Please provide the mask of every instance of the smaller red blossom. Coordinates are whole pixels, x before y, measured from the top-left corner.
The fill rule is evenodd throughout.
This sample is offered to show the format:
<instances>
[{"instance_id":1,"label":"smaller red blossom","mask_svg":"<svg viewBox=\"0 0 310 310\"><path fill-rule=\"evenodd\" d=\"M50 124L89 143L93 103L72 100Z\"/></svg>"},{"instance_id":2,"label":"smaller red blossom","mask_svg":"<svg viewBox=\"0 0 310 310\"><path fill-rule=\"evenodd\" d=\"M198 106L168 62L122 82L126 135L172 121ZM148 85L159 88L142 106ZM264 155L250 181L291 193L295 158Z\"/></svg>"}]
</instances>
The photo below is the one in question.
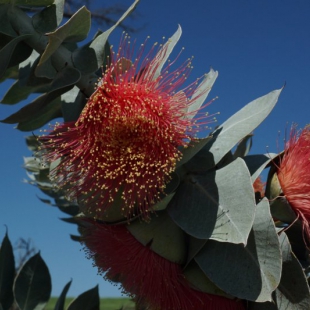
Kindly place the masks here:
<instances>
[{"instance_id":1,"label":"smaller red blossom","mask_svg":"<svg viewBox=\"0 0 310 310\"><path fill-rule=\"evenodd\" d=\"M212 69L210 75L183 88L183 86L191 70L191 59L186 60L177 70L171 70L172 62L163 67L181 34L180 27L176 34L155 53L155 44L147 55L143 57L145 48L143 44L136 56L128 38L123 39L116 54L112 51L110 65L106 69L95 91L91 96L77 121L56 125L53 132L38 139L42 142L41 152L44 161L61 161L50 173L51 180L64 191L69 200L78 202L86 214L101 219L105 211L117 204L124 216L145 215L160 198L170 177L182 155L179 148L188 144L198 130L199 125L194 117L201 107L217 75ZM200 124L206 124L208 119L205 115Z\"/></svg>"},{"instance_id":2,"label":"smaller red blossom","mask_svg":"<svg viewBox=\"0 0 310 310\"><path fill-rule=\"evenodd\" d=\"M295 128L292 128L289 141L286 144L283 156L280 163L277 173L278 179L284 195L292 208L295 212L302 223L304 233L308 241L310 241L310 127L306 126L299 135Z\"/></svg>"},{"instance_id":3,"label":"smaller red blossom","mask_svg":"<svg viewBox=\"0 0 310 310\"><path fill-rule=\"evenodd\" d=\"M253 184L254 191L256 194L256 192L260 193L260 196L263 197L265 196L265 185L260 176L255 180L255 182Z\"/></svg>"},{"instance_id":4,"label":"smaller red blossom","mask_svg":"<svg viewBox=\"0 0 310 310\"><path fill-rule=\"evenodd\" d=\"M106 278L112 281L121 282L124 292L134 297L138 304L145 306L150 310L245 310L243 302L226 298L221 296L213 295L197 291L191 288L182 273L182 267L178 264L171 262L155 253L147 246L142 245L128 230L125 225L109 225L96 222L92 220L87 220L83 233L82 239L86 247L89 257L93 259L100 272L105 274Z\"/></svg>"}]
</instances>

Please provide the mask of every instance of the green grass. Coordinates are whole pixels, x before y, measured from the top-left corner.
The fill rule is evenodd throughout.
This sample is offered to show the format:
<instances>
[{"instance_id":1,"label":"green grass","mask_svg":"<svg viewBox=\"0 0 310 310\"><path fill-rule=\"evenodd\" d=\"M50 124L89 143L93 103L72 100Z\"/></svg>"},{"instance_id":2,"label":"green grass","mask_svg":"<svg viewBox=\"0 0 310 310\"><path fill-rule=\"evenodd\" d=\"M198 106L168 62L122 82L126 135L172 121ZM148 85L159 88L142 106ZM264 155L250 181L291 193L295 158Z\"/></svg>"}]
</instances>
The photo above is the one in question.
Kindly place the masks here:
<instances>
[{"instance_id":1,"label":"green grass","mask_svg":"<svg viewBox=\"0 0 310 310\"><path fill-rule=\"evenodd\" d=\"M134 303L128 298L104 298L100 299L100 309L103 310L118 310L123 308L123 310L134 310ZM45 310L54 310L54 308L58 298L56 297L51 297L46 307L45 306ZM68 304L75 298L69 297L67 299L66 297L65 308L63 309L67 309Z\"/></svg>"}]
</instances>

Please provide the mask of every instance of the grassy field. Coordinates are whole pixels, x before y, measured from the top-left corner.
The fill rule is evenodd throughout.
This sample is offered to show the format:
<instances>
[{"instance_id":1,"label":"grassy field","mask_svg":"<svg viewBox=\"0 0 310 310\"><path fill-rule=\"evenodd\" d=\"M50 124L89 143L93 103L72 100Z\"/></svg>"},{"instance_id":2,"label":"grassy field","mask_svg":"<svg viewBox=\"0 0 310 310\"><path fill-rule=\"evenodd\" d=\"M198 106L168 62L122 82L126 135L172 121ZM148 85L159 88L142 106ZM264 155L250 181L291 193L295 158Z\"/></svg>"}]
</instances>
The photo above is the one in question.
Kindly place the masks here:
<instances>
[{"instance_id":1,"label":"grassy field","mask_svg":"<svg viewBox=\"0 0 310 310\"><path fill-rule=\"evenodd\" d=\"M104 298L100 300L100 310L117 310L121 309L126 310L134 310L134 304L130 299L126 298ZM45 310L53 310L57 301L57 297L51 297L46 307L45 306ZM69 304L73 299L74 298L67 297L65 305L65 310Z\"/></svg>"}]
</instances>

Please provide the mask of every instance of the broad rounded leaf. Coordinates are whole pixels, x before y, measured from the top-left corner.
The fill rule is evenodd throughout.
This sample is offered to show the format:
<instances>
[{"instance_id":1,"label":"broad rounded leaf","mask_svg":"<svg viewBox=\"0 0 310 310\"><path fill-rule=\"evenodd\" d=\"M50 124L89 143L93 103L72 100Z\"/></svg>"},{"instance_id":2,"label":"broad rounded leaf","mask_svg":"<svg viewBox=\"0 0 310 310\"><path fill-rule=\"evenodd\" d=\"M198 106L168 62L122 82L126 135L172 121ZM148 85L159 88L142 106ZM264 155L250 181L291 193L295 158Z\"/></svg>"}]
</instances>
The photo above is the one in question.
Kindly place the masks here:
<instances>
[{"instance_id":1,"label":"broad rounded leaf","mask_svg":"<svg viewBox=\"0 0 310 310\"><path fill-rule=\"evenodd\" d=\"M212 137L210 137L212 136L197 140L195 140L191 141L186 147L181 147L180 150L181 154L182 152L182 157L180 161L178 163L177 161L176 168L177 168L181 166L187 162L193 157L210 141Z\"/></svg>"},{"instance_id":2,"label":"broad rounded leaf","mask_svg":"<svg viewBox=\"0 0 310 310\"><path fill-rule=\"evenodd\" d=\"M212 239L224 242L241 243L246 244L248 236L254 220L255 208L255 199L250 174L243 160L238 157L235 161L221 169L215 171L211 171L203 175L189 175L187 179L181 184L169 205L168 211L174 221L190 235L199 239Z\"/></svg>"},{"instance_id":3,"label":"broad rounded leaf","mask_svg":"<svg viewBox=\"0 0 310 310\"><path fill-rule=\"evenodd\" d=\"M40 66L36 66L35 70L35 74L37 77L41 77L50 79L54 79L57 74L57 71L54 66L52 62L52 58L50 56L45 62L40 64Z\"/></svg>"},{"instance_id":4,"label":"broad rounded leaf","mask_svg":"<svg viewBox=\"0 0 310 310\"><path fill-rule=\"evenodd\" d=\"M170 175L171 178L169 182L167 183L163 193L160 194L160 199L156 204L151 207L152 211L158 211L166 209L172 199L175 194L175 192L177 189L180 183L180 178L178 174L174 172Z\"/></svg>"},{"instance_id":5,"label":"broad rounded leaf","mask_svg":"<svg viewBox=\"0 0 310 310\"><path fill-rule=\"evenodd\" d=\"M256 302L250 302L249 301L247 310L279 310L274 302L266 302L262 303ZM288 310L290 309L285 309Z\"/></svg>"},{"instance_id":6,"label":"broad rounded leaf","mask_svg":"<svg viewBox=\"0 0 310 310\"><path fill-rule=\"evenodd\" d=\"M214 165L216 165L228 151L232 149L239 141L254 130L269 114L274 107L282 90L282 89L273 91L268 94L253 101L248 104L232 116L220 126L212 133L213 137L212 141L205 146L212 155L213 155Z\"/></svg>"},{"instance_id":7,"label":"broad rounded leaf","mask_svg":"<svg viewBox=\"0 0 310 310\"><path fill-rule=\"evenodd\" d=\"M36 70L38 62L39 62L40 54L33 50L33 51L29 58L28 58L23 62L19 64L19 81L21 86L26 86L37 87L43 84L45 84L52 83L52 79L44 77L38 77L36 74Z\"/></svg>"},{"instance_id":8,"label":"broad rounded leaf","mask_svg":"<svg viewBox=\"0 0 310 310\"><path fill-rule=\"evenodd\" d=\"M204 246L208 240L204 239L198 239L191 236L189 236L188 241L188 250L187 261L184 267L185 268L187 267L199 252Z\"/></svg>"},{"instance_id":9,"label":"broad rounded leaf","mask_svg":"<svg viewBox=\"0 0 310 310\"><path fill-rule=\"evenodd\" d=\"M61 95L61 108L63 117L65 122L69 122L77 120L86 103L86 99L85 97L78 87L74 86L71 90Z\"/></svg>"},{"instance_id":10,"label":"broad rounded leaf","mask_svg":"<svg viewBox=\"0 0 310 310\"><path fill-rule=\"evenodd\" d=\"M29 259L22 268L18 274L15 280L14 287L14 291L15 299L19 307L24 310L32 310L34 309L39 310L44 309L46 304L49 299L51 291L51 279L48 268L39 253Z\"/></svg>"},{"instance_id":11,"label":"broad rounded leaf","mask_svg":"<svg viewBox=\"0 0 310 310\"><path fill-rule=\"evenodd\" d=\"M27 99L30 94L35 93L42 93L47 91L51 87L47 84L39 85L41 84L39 84L33 87L27 86L21 86L20 81L21 80L17 80L8 90L1 101L1 103L8 104L14 104L18 103L23 100Z\"/></svg>"},{"instance_id":12,"label":"broad rounded leaf","mask_svg":"<svg viewBox=\"0 0 310 310\"><path fill-rule=\"evenodd\" d=\"M172 193L168 195L161 199L159 202L152 206L152 210L156 211L160 211L166 209L173 197L174 197L175 193Z\"/></svg>"},{"instance_id":13,"label":"broad rounded leaf","mask_svg":"<svg viewBox=\"0 0 310 310\"><path fill-rule=\"evenodd\" d=\"M14 300L13 291L12 289L15 276L15 263L12 245L8 237L7 233L6 233L1 245L0 250L0 304L4 309L9 309L12 305Z\"/></svg>"},{"instance_id":14,"label":"broad rounded leaf","mask_svg":"<svg viewBox=\"0 0 310 310\"><path fill-rule=\"evenodd\" d=\"M211 240L208 241L203 248L197 255L195 259L198 264L212 282L221 289L227 293L242 299L261 302L268 301L272 301L271 294L277 287L280 281L281 273L281 256L279 242L270 213L268 199L263 199L258 205L252 231L250 233L246 247L229 243L222 243Z\"/></svg>"},{"instance_id":15,"label":"broad rounded leaf","mask_svg":"<svg viewBox=\"0 0 310 310\"><path fill-rule=\"evenodd\" d=\"M50 58L63 42L78 42L84 40L87 36L90 29L90 11L83 7L78 11L63 25L55 31L47 34L48 36L48 44L43 54L42 55L38 67L42 64L49 58Z\"/></svg>"},{"instance_id":16,"label":"broad rounded leaf","mask_svg":"<svg viewBox=\"0 0 310 310\"><path fill-rule=\"evenodd\" d=\"M10 65L12 66L14 65L11 61L11 65L10 62L12 57L12 61L15 58L13 54L15 49L20 42L32 36L31 34L25 34L17 37L13 39L6 45L0 50L0 60L1 58L0 67L0 77L4 74L6 70ZM30 56L31 51L31 49L29 54L26 58ZM26 49L28 53L28 48L26 48Z\"/></svg>"},{"instance_id":17,"label":"broad rounded leaf","mask_svg":"<svg viewBox=\"0 0 310 310\"><path fill-rule=\"evenodd\" d=\"M128 229L135 238L145 246L149 246L151 250L170 261L182 264L186 258L186 249L185 236L183 231L172 221L167 212L161 211L162 212L157 212L155 216L152 216L150 222L143 222L139 219L131 223L127 227Z\"/></svg>"},{"instance_id":18,"label":"broad rounded leaf","mask_svg":"<svg viewBox=\"0 0 310 310\"><path fill-rule=\"evenodd\" d=\"M93 288L81 294L70 303L67 309L68 310L99 310L100 308L100 302L98 289L98 285Z\"/></svg>"},{"instance_id":19,"label":"broad rounded leaf","mask_svg":"<svg viewBox=\"0 0 310 310\"><path fill-rule=\"evenodd\" d=\"M295 256L292 252L287 236L282 232L279 237L282 253L283 265L283 269L280 283L276 291L275 290L276 300L275 298L279 310L293 309L300 310L310 310L310 298L309 287L304 273L300 264Z\"/></svg>"},{"instance_id":20,"label":"broad rounded leaf","mask_svg":"<svg viewBox=\"0 0 310 310\"><path fill-rule=\"evenodd\" d=\"M285 223L292 223L297 219L297 215L294 211L290 205L288 201L285 196L280 196L270 202L270 208L272 216L277 220L279 220Z\"/></svg>"},{"instance_id":21,"label":"broad rounded leaf","mask_svg":"<svg viewBox=\"0 0 310 310\"><path fill-rule=\"evenodd\" d=\"M220 289L211 281L207 277L195 261L193 261L184 269L183 273L186 279L194 289L210 294L212 294L226 297L227 298L231 298L233 297L229 295L224 292Z\"/></svg>"},{"instance_id":22,"label":"broad rounded leaf","mask_svg":"<svg viewBox=\"0 0 310 310\"><path fill-rule=\"evenodd\" d=\"M2 33L9 36L14 37L18 34L16 32L13 28L8 17L8 8L9 10L11 6L11 2L10 4L5 4L1 6L0 15L0 33Z\"/></svg>"},{"instance_id":23,"label":"broad rounded leaf","mask_svg":"<svg viewBox=\"0 0 310 310\"><path fill-rule=\"evenodd\" d=\"M18 123L31 122L35 118L46 114L46 109L50 110L46 107L54 100L65 92L69 91L80 78L81 76L79 71L73 68L68 67L63 70L59 72L51 84L50 88L50 92L43 95L34 100L33 102L27 105L15 113L5 119L0 121L7 123L11 123L9 124ZM27 128L32 128L23 130L33 130L35 126L32 127L27 125Z\"/></svg>"},{"instance_id":24,"label":"broad rounded leaf","mask_svg":"<svg viewBox=\"0 0 310 310\"><path fill-rule=\"evenodd\" d=\"M56 99L51 102L50 102L41 109L39 113L35 115L30 119L25 121L19 122L16 128L20 130L21 131L32 131L40 128L54 119L62 116L61 107L61 102L60 98L56 98Z\"/></svg>"},{"instance_id":25,"label":"broad rounded leaf","mask_svg":"<svg viewBox=\"0 0 310 310\"><path fill-rule=\"evenodd\" d=\"M18 67L19 66L13 66L15 67L11 67L6 70L4 75L0 78L0 83L1 83L7 79L13 79L17 80L19 76Z\"/></svg>"},{"instance_id":26,"label":"broad rounded leaf","mask_svg":"<svg viewBox=\"0 0 310 310\"><path fill-rule=\"evenodd\" d=\"M36 14L32 17L32 22L35 30L40 33L44 34L48 32L54 31L61 22L63 17L64 4L64 0L54 0L54 2L52 5L48 6Z\"/></svg>"}]
</instances>

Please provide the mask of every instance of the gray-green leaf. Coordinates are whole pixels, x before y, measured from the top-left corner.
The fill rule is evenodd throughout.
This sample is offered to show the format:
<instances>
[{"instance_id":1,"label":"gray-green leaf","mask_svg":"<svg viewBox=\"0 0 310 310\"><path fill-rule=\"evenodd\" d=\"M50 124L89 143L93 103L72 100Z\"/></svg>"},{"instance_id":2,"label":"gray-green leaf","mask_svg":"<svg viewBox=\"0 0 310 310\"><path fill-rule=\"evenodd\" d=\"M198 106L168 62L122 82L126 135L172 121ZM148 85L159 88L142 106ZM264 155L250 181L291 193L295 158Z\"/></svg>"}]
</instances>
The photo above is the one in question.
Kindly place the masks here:
<instances>
[{"instance_id":1,"label":"gray-green leaf","mask_svg":"<svg viewBox=\"0 0 310 310\"><path fill-rule=\"evenodd\" d=\"M269 114L274 107L282 90L282 89L273 91L268 94L253 101L248 104L243 108L232 116L213 132L213 137L211 142L206 145L206 148L212 155L215 166L222 158L229 151L243 138L254 130Z\"/></svg>"},{"instance_id":2,"label":"gray-green leaf","mask_svg":"<svg viewBox=\"0 0 310 310\"><path fill-rule=\"evenodd\" d=\"M181 184L169 205L168 211L174 221L189 234L199 239L212 239L224 242L241 243L246 244L248 236L254 220L255 208L255 199L250 174L243 160L239 158L223 168L216 171L211 171L203 175L189 175L187 179Z\"/></svg>"},{"instance_id":3,"label":"gray-green leaf","mask_svg":"<svg viewBox=\"0 0 310 310\"><path fill-rule=\"evenodd\" d=\"M98 290L98 285L93 288L81 294L69 304L67 310L99 310L100 308L100 302Z\"/></svg>"},{"instance_id":4,"label":"gray-green leaf","mask_svg":"<svg viewBox=\"0 0 310 310\"><path fill-rule=\"evenodd\" d=\"M198 264L212 282L221 289L227 293L242 299L260 302L272 301L271 293L276 289L279 284L281 275L281 256L279 242L269 210L269 204L267 199L263 199L257 206L257 209L253 228L249 236L246 247L229 243L222 243L211 240L209 240L198 254L195 259ZM242 212L239 216L242 217Z\"/></svg>"},{"instance_id":5,"label":"gray-green leaf","mask_svg":"<svg viewBox=\"0 0 310 310\"><path fill-rule=\"evenodd\" d=\"M293 253L292 253L290 244L287 237L283 231L279 237L282 253L283 264L283 268L281 280L279 286L275 292L276 298L276 302L279 310L293 309L296 310L310 310L310 298L309 287L304 273L302 267Z\"/></svg>"},{"instance_id":6,"label":"gray-green leaf","mask_svg":"<svg viewBox=\"0 0 310 310\"><path fill-rule=\"evenodd\" d=\"M49 299L51 291L51 279L48 268L39 253L29 259L22 268L18 274L15 280L14 287L14 291L15 299L19 307L23 310L43 310L46 304Z\"/></svg>"},{"instance_id":7,"label":"gray-green leaf","mask_svg":"<svg viewBox=\"0 0 310 310\"><path fill-rule=\"evenodd\" d=\"M63 42L78 42L84 40L87 36L90 29L91 20L90 15L90 11L83 7L78 11L62 26L55 31L48 34L48 39L49 39L47 47L42 55L38 67L42 64L48 59L50 58L52 54L56 51Z\"/></svg>"},{"instance_id":8,"label":"gray-green leaf","mask_svg":"<svg viewBox=\"0 0 310 310\"><path fill-rule=\"evenodd\" d=\"M144 245L149 246L151 250L152 250L159 255L173 262L183 264L186 258L186 245L184 232L173 222L166 211L160 211L162 212L157 212L155 216L152 216L150 222L141 222L139 219L131 223L127 227L128 229L135 238Z\"/></svg>"},{"instance_id":9,"label":"gray-green leaf","mask_svg":"<svg viewBox=\"0 0 310 310\"><path fill-rule=\"evenodd\" d=\"M133 11L139 2L139 0L135 0L134 2L116 23L111 28L99 35L89 44L80 48L73 52L72 59L75 66L77 68L83 72L83 74L90 73L95 71L103 65L106 59L105 47L109 36L114 29ZM87 59L87 67L85 67L85 59Z\"/></svg>"}]
</instances>

